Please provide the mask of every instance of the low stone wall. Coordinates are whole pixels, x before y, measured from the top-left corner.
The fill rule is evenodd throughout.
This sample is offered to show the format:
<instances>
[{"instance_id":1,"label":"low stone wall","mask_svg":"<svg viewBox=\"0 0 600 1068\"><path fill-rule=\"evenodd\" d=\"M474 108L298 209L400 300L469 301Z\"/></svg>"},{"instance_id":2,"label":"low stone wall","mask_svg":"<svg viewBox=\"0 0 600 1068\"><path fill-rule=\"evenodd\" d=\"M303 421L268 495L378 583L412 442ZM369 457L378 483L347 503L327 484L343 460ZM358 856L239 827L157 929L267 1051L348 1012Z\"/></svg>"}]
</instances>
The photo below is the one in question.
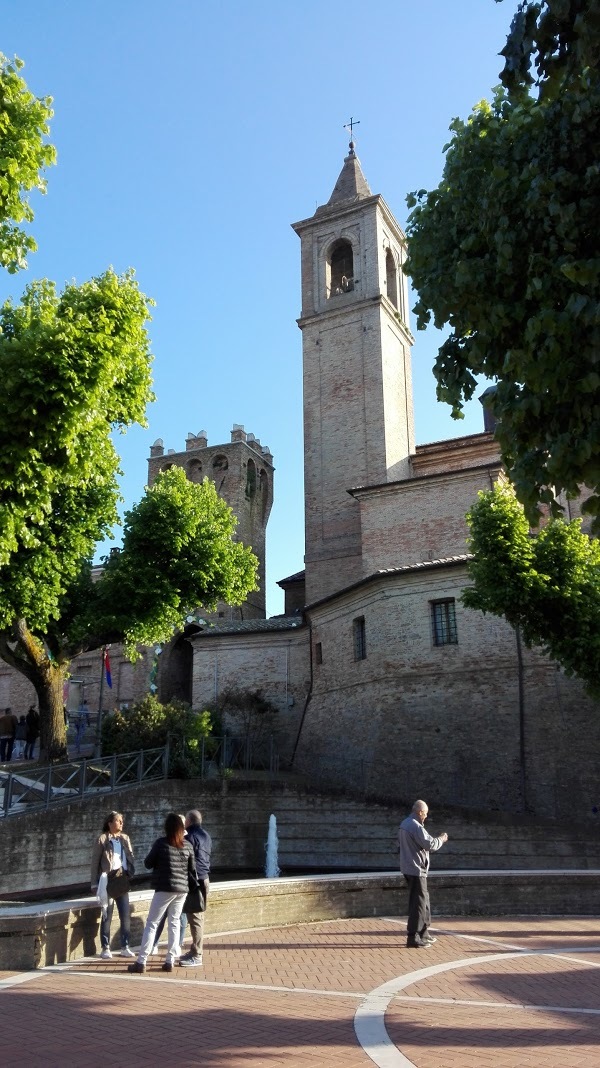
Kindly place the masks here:
<instances>
[{"instance_id":1,"label":"low stone wall","mask_svg":"<svg viewBox=\"0 0 600 1068\"><path fill-rule=\"evenodd\" d=\"M297 784L281 782L244 782L233 779L226 794L222 794L219 783L169 780L137 787L111 795L0 820L0 856L11 858L0 869L0 898L58 888L62 896L73 896L89 887L91 851L108 811L113 808L125 813L125 828L133 843L138 874L144 873L143 860L155 838L162 834L165 813L199 807L213 841L212 870L218 879L219 873L257 873L264 870L269 814L276 814L279 840L279 864L285 874L336 871L397 871L397 829L407 809L311 792ZM436 809L427 826L434 836L446 830L451 838L433 861L434 868L453 869L600 868L600 826L589 822L563 823L516 816Z\"/></svg>"},{"instance_id":2,"label":"low stone wall","mask_svg":"<svg viewBox=\"0 0 600 1068\"><path fill-rule=\"evenodd\" d=\"M406 916L407 893L402 876L386 873L298 877L273 880L246 880L212 885L205 928L207 934L262 927L354 917ZM521 871L440 871L429 874L434 917L468 915L598 915L600 870ZM0 970L29 970L97 954L100 911L93 897L35 906L9 905L0 906ZM152 891L139 891L131 893L131 945L140 943ZM113 920L113 947L117 949L118 919L115 908Z\"/></svg>"}]
</instances>

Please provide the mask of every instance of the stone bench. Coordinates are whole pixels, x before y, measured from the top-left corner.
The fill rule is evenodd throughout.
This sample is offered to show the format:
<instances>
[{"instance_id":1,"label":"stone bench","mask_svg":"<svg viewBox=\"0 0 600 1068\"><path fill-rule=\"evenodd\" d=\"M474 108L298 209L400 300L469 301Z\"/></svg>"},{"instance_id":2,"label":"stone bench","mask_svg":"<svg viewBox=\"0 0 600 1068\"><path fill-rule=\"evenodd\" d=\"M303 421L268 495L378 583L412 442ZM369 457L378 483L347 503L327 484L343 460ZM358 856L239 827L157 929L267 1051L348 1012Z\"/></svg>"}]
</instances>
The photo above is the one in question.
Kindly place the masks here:
<instances>
[{"instance_id":1,"label":"stone bench","mask_svg":"<svg viewBox=\"0 0 600 1068\"><path fill-rule=\"evenodd\" d=\"M273 879L251 879L212 884L205 927L206 934L349 917L398 916L406 915L407 895L404 879L398 873L378 873L298 876ZM598 913L600 871L595 869L548 870L491 870L433 871L429 877L433 915L594 915ZM93 955L99 952L99 930L100 910L94 896L37 904L3 904L0 908L0 970L29 970ZM139 945L153 891L149 890L131 891L131 946ZM118 945L118 916L115 908L113 918L113 949Z\"/></svg>"}]
</instances>

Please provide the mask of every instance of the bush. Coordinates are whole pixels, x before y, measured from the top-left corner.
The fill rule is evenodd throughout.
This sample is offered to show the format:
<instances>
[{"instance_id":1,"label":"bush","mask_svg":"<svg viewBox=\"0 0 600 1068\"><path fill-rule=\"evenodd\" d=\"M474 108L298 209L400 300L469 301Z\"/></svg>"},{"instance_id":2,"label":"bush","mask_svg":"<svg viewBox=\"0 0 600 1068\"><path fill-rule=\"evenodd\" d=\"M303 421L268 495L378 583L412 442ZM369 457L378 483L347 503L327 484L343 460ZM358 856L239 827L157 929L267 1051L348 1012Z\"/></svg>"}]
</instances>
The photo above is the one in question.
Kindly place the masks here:
<instances>
[{"instance_id":1,"label":"bush","mask_svg":"<svg viewBox=\"0 0 600 1068\"><path fill-rule=\"evenodd\" d=\"M227 731L244 744L250 744L254 747L265 745L274 727L278 712L277 708L271 700L265 697L261 689L242 689L230 688L223 691L214 706L209 706L213 721L222 725L223 733Z\"/></svg>"},{"instance_id":2,"label":"bush","mask_svg":"<svg viewBox=\"0 0 600 1068\"><path fill-rule=\"evenodd\" d=\"M183 702L174 701L163 706L154 695L148 695L127 710L117 710L104 718L102 726L102 755L134 752L139 750L163 747L170 741L169 776L177 778L189 778L199 773L202 749L202 739L211 737L213 724L210 711L196 712Z\"/></svg>"}]
</instances>

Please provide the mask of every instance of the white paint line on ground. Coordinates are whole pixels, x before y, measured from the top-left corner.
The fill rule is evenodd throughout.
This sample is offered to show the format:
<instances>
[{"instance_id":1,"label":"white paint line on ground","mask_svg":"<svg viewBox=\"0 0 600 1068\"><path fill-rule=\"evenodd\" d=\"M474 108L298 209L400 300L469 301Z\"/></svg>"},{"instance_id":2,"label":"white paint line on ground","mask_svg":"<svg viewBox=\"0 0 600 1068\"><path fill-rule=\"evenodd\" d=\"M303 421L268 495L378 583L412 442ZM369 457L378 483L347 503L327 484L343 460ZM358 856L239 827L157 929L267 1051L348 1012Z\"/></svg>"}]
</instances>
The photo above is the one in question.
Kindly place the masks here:
<instances>
[{"instance_id":1,"label":"white paint line on ground","mask_svg":"<svg viewBox=\"0 0 600 1068\"><path fill-rule=\"evenodd\" d=\"M453 937L498 947L498 948L516 952L520 951L525 955L540 955L555 956L565 960L570 960L569 954L583 954L600 953L600 944L595 946L565 947L546 948L542 947L534 948L511 943L483 936L476 936L432 927L431 930L444 937ZM600 967L600 963L585 960L586 964L592 967Z\"/></svg>"},{"instance_id":2,"label":"white paint line on ground","mask_svg":"<svg viewBox=\"0 0 600 1068\"><path fill-rule=\"evenodd\" d=\"M389 1037L385 1024L385 1014L390 1002L398 994L407 987L441 973L488 962L520 957L524 954L520 951L513 953L498 953L446 962L417 970L391 980L374 989L364 1000L357 1010L354 1020L355 1033L360 1046L378 1068L415 1068L414 1062L407 1059L397 1048Z\"/></svg>"},{"instance_id":3,"label":"white paint line on ground","mask_svg":"<svg viewBox=\"0 0 600 1068\"><path fill-rule=\"evenodd\" d=\"M436 1004L450 1006L482 1007L503 1010L511 1010L539 1012L566 1013L600 1015L600 1009L538 1005L503 1002L482 1001L474 999L464 999L424 997L404 995L398 995L392 1000L403 1002L411 1002L419 1005L428 1004Z\"/></svg>"},{"instance_id":4,"label":"white paint line on ground","mask_svg":"<svg viewBox=\"0 0 600 1068\"><path fill-rule=\"evenodd\" d=\"M144 974L132 975L124 973L104 972L98 972L80 970L64 973L70 977L78 977L83 975L94 979L135 981L139 980L143 982L178 983L181 990L181 984L229 990L246 990L260 992L294 994L363 1000L365 996L364 992L341 991L296 987L277 986L262 984L249 984L234 982L230 982L175 978L166 973L164 977L155 975Z\"/></svg>"}]
</instances>

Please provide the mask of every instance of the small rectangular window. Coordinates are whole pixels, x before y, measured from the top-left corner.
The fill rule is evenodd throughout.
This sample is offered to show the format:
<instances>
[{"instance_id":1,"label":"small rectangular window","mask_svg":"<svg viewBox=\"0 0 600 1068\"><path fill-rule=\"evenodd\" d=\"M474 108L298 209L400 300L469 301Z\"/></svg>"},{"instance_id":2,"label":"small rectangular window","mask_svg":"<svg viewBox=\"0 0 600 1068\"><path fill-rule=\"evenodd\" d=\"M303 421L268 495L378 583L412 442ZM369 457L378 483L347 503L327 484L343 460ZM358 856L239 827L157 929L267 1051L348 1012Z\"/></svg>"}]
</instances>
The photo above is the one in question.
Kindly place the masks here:
<instances>
[{"instance_id":1,"label":"small rectangular window","mask_svg":"<svg viewBox=\"0 0 600 1068\"><path fill-rule=\"evenodd\" d=\"M321 665L323 663L322 644L320 641L315 644L315 657L317 665Z\"/></svg>"},{"instance_id":2,"label":"small rectangular window","mask_svg":"<svg viewBox=\"0 0 600 1068\"><path fill-rule=\"evenodd\" d=\"M366 659L366 642L365 617L359 617L353 620L353 630L354 658L356 661Z\"/></svg>"},{"instance_id":3,"label":"small rectangular window","mask_svg":"<svg viewBox=\"0 0 600 1068\"><path fill-rule=\"evenodd\" d=\"M455 599L431 602L434 645L439 646L458 643L455 609Z\"/></svg>"}]
</instances>

